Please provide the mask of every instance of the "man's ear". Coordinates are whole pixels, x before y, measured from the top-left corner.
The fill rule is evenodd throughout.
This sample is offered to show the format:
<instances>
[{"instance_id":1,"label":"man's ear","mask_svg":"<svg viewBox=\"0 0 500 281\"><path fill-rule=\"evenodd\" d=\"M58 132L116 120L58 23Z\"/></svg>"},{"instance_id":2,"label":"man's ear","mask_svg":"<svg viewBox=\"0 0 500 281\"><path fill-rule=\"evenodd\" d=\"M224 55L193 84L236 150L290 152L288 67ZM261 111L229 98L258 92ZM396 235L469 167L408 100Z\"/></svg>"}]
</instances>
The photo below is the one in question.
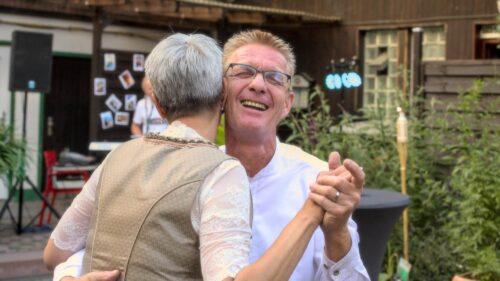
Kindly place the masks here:
<instances>
[{"instance_id":1,"label":"man's ear","mask_svg":"<svg viewBox=\"0 0 500 281\"><path fill-rule=\"evenodd\" d=\"M227 99L227 96L224 84L223 85L221 94L220 103L220 107L221 113L224 113Z\"/></svg>"},{"instance_id":2,"label":"man's ear","mask_svg":"<svg viewBox=\"0 0 500 281\"><path fill-rule=\"evenodd\" d=\"M294 102L295 94L292 89L288 91L284 94L287 95L285 101L285 109L282 114L281 118L284 119L289 113L290 112Z\"/></svg>"},{"instance_id":3,"label":"man's ear","mask_svg":"<svg viewBox=\"0 0 500 281\"><path fill-rule=\"evenodd\" d=\"M220 108L221 114L223 114L225 110L227 99L227 82L224 76L221 92L220 103Z\"/></svg>"},{"instance_id":4,"label":"man's ear","mask_svg":"<svg viewBox=\"0 0 500 281\"><path fill-rule=\"evenodd\" d=\"M159 102L157 98L155 93L153 92L151 96L151 98L154 104L160 115L163 119L167 119L167 112L163 108Z\"/></svg>"}]
</instances>

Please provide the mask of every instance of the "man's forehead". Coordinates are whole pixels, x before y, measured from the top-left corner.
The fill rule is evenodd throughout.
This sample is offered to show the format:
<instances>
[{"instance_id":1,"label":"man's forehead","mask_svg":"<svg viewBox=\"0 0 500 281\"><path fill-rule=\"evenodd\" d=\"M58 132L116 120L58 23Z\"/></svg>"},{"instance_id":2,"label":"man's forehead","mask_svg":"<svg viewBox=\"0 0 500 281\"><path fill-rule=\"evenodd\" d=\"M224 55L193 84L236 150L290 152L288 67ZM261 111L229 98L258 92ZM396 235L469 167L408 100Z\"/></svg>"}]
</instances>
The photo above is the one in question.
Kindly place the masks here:
<instances>
[{"instance_id":1,"label":"man's forehead","mask_svg":"<svg viewBox=\"0 0 500 281\"><path fill-rule=\"evenodd\" d=\"M269 46L264 45L260 44L248 44L236 49L234 53L228 58L228 63L242 63L251 65L255 67L261 68L265 70L276 70L285 71L287 63L285 57L277 50Z\"/></svg>"}]
</instances>

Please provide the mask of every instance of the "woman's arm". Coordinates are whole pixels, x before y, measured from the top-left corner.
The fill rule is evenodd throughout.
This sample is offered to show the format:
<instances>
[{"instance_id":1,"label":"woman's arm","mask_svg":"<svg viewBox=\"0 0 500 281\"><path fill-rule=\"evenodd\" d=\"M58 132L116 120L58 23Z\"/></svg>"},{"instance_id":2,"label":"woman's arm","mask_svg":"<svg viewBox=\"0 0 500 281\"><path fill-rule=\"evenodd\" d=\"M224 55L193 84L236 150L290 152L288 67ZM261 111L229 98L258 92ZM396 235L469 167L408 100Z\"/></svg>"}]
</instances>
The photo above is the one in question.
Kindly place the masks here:
<instances>
[{"instance_id":1,"label":"woman's arm","mask_svg":"<svg viewBox=\"0 0 500 281\"><path fill-rule=\"evenodd\" d=\"M98 183L102 168L102 163L93 173L90 178L84 186L82 190L75 198L70 206L63 215L52 233L50 238L44 250L43 260L46 266L49 270L53 270L58 264L67 260L72 254L85 247L86 241L90 226L90 220L94 207L95 195L95 191Z\"/></svg>"},{"instance_id":2,"label":"woman's arm","mask_svg":"<svg viewBox=\"0 0 500 281\"><path fill-rule=\"evenodd\" d=\"M244 169L238 161L229 160L220 165L212 174L208 176L202 185L198 200L194 209L193 226L197 230L199 221L200 253L203 279L211 281L235 280L288 280L302 256L312 236L323 217L322 209L308 199L295 217L282 231L277 239L258 261L249 265L249 260L251 233L251 214L252 204L248 180Z\"/></svg>"},{"instance_id":3,"label":"woman's arm","mask_svg":"<svg viewBox=\"0 0 500 281\"><path fill-rule=\"evenodd\" d=\"M276 240L269 249L265 252L263 256L254 263L246 267L238 274L234 280L238 281L243 280L288 280L301 258L313 234L323 218L324 212L321 208L309 199L307 199L303 206L294 218L284 229Z\"/></svg>"}]
</instances>

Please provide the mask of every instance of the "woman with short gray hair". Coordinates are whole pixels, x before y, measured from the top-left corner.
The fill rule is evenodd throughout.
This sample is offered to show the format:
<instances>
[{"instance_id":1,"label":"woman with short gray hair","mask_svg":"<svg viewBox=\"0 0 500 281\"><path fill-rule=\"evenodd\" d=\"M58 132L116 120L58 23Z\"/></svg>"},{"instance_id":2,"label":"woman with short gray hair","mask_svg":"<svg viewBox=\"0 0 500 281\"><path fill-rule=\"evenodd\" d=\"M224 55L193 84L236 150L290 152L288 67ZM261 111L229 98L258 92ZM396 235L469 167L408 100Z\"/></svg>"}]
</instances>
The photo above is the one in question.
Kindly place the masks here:
<instances>
[{"instance_id":1,"label":"woman with short gray hair","mask_svg":"<svg viewBox=\"0 0 500 281\"><path fill-rule=\"evenodd\" d=\"M81 280L90 276L111 280L119 275L117 271L96 273L91 271L119 269L121 280L259 280L287 280L299 261L290 257L290 252L305 248L304 242L287 238L288 226L269 250L256 262L249 265L249 257L251 234L251 199L247 175L239 161L226 155L213 144L223 104L222 89L222 56L220 48L214 40L204 35L174 34L163 40L153 49L146 62L146 74L154 89L153 99L161 115L167 118L171 125L161 134L151 134L125 143L113 150L95 172L57 225L45 250L44 261L50 266L58 265L53 280L62 280L69 276L77 277L75 267L83 258L84 275ZM317 219L317 226L323 218L322 209L309 201L300 212Z\"/></svg>"}]
</instances>

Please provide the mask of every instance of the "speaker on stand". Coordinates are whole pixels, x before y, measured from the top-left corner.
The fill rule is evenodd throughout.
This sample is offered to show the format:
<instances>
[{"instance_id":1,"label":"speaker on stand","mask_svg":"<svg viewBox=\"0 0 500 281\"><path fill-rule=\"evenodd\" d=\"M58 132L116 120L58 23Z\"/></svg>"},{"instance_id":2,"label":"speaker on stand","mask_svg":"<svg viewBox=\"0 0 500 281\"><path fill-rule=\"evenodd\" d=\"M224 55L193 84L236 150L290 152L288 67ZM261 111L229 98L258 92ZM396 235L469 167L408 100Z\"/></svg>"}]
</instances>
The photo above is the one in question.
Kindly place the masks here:
<instances>
[{"instance_id":1,"label":"speaker on stand","mask_svg":"<svg viewBox=\"0 0 500 281\"><path fill-rule=\"evenodd\" d=\"M12 37L12 42L10 68L9 88L12 96L17 91L23 91L23 103L22 139L26 144L26 124L28 92L38 92L42 94L50 92L51 77L52 71L52 34L39 33L20 31L14 31ZM16 233L21 234L25 229L31 225L40 214L40 212L24 227L22 222L23 218L22 215L24 200L24 183L26 182L37 196L46 203L50 211L58 218L60 218L59 214L48 201L43 196L31 179L26 175L25 164L26 153L24 148L21 154L20 164L15 173L15 183L10 191L7 199L0 211L0 221L6 211L8 211L12 221L15 225ZM17 193L19 200L17 222L12 213L9 204Z\"/></svg>"}]
</instances>

